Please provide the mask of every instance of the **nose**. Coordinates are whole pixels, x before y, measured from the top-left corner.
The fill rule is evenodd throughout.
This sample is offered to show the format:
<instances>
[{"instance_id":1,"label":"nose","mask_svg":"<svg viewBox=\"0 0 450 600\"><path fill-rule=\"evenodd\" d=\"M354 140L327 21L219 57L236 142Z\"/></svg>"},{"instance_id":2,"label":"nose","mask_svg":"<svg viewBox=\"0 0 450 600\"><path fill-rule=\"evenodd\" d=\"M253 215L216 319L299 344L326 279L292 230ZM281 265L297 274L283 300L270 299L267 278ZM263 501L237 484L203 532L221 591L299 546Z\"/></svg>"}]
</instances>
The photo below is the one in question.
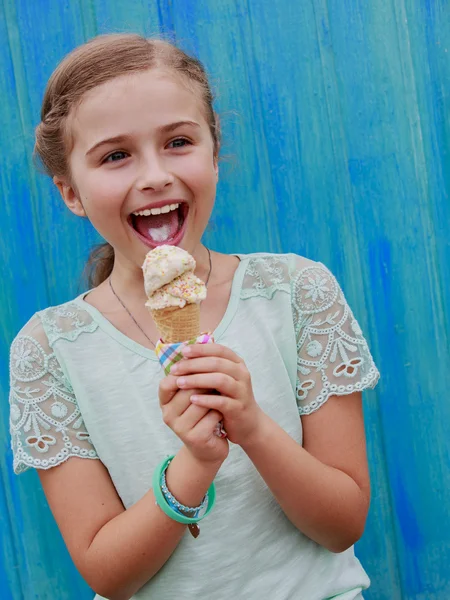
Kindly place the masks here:
<instances>
[{"instance_id":1,"label":"nose","mask_svg":"<svg viewBox=\"0 0 450 600\"><path fill-rule=\"evenodd\" d=\"M149 190L160 191L174 182L174 176L167 168L164 161L159 157L152 155L152 156L142 160L142 164L137 182L137 188L141 191Z\"/></svg>"}]
</instances>

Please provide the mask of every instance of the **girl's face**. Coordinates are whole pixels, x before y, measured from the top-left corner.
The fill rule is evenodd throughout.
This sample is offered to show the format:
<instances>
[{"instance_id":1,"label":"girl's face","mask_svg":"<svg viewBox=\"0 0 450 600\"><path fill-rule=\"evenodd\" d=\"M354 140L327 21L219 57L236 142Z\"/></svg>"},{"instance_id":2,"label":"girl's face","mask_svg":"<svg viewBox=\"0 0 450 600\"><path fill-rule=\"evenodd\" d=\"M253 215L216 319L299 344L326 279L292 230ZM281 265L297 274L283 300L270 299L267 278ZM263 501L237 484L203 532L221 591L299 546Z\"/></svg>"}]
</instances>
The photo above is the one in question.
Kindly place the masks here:
<instances>
[{"instance_id":1,"label":"girl's face","mask_svg":"<svg viewBox=\"0 0 450 600\"><path fill-rule=\"evenodd\" d=\"M81 103L69 120L73 143L69 159L73 185L55 178L55 182L69 208L77 215L87 216L98 232L114 247L117 260L139 268L148 249L163 244L179 245L190 253L194 252L208 223L215 199L218 169L212 138L201 100L174 77L160 70L154 69L116 78L86 93Z\"/></svg>"}]
</instances>

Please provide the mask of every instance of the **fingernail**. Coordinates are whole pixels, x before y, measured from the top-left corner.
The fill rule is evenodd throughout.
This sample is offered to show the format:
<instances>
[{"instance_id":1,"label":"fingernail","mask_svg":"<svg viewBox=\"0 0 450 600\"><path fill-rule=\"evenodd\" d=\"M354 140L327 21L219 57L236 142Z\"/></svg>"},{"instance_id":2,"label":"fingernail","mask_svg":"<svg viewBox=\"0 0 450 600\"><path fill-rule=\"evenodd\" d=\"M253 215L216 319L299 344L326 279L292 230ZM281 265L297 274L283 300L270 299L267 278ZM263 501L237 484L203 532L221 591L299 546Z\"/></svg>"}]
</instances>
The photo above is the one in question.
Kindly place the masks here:
<instances>
[{"instance_id":1,"label":"fingernail","mask_svg":"<svg viewBox=\"0 0 450 600\"><path fill-rule=\"evenodd\" d=\"M179 387L183 387L186 383L186 379L183 377L181 377L177 379L177 386Z\"/></svg>"},{"instance_id":2,"label":"fingernail","mask_svg":"<svg viewBox=\"0 0 450 600\"><path fill-rule=\"evenodd\" d=\"M193 402L194 403L199 401L199 396L195 395L192 395L190 398L191 402Z\"/></svg>"},{"instance_id":3,"label":"fingernail","mask_svg":"<svg viewBox=\"0 0 450 600\"><path fill-rule=\"evenodd\" d=\"M192 348L188 346L182 350L182 354L185 356L187 356L191 355L192 351Z\"/></svg>"},{"instance_id":4,"label":"fingernail","mask_svg":"<svg viewBox=\"0 0 450 600\"><path fill-rule=\"evenodd\" d=\"M171 373L173 374L177 374L175 373L179 372L179 366L176 364L171 367Z\"/></svg>"}]
</instances>

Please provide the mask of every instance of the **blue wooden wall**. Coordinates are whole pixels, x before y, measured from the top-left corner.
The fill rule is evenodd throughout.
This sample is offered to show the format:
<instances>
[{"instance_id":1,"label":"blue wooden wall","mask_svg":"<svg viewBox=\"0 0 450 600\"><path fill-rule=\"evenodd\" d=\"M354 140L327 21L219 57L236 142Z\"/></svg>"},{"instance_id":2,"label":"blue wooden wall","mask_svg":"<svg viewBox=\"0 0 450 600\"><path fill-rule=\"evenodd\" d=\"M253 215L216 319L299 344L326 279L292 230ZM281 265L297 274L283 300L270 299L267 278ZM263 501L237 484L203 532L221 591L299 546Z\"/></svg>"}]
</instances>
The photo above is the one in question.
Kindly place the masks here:
<instances>
[{"instance_id":1,"label":"blue wooden wall","mask_svg":"<svg viewBox=\"0 0 450 600\"><path fill-rule=\"evenodd\" d=\"M45 82L60 59L75 46L98 33L124 31L145 33L173 32L184 48L202 58L214 78L225 136L217 207L206 241L219 251L294 251L325 262L337 275L370 341L382 378L377 390L364 395L373 491L372 506L366 534L356 549L373 581L368 600L450 600L450 378L449 374L450 254L450 4L449 0L149 0L1 0L0 13L1 262L0 295L0 535L1 539L0 592L1 600L84 600L93 597L71 564L34 472L17 478L12 474L7 421L7 348L18 329L37 309L67 300L80 292L80 275L89 247L98 239L88 225L65 211L50 182L32 166L33 127L37 124Z\"/></svg>"}]
</instances>

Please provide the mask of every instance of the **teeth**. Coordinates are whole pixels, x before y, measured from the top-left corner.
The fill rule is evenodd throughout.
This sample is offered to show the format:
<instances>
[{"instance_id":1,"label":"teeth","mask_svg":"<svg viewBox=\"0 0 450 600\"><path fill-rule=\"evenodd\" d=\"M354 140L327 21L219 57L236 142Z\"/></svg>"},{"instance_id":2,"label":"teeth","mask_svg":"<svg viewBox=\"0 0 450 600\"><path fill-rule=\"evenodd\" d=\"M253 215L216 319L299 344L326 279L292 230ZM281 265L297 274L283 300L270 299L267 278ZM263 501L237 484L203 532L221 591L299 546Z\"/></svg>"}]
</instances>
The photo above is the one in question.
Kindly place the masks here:
<instances>
[{"instance_id":1,"label":"teeth","mask_svg":"<svg viewBox=\"0 0 450 600\"><path fill-rule=\"evenodd\" d=\"M177 209L181 205L178 203L176 204L166 205L160 208L144 209L146 210L138 211L134 212L133 215L138 216L143 216L158 215L162 213L164 214L172 211Z\"/></svg>"}]
</instances>

